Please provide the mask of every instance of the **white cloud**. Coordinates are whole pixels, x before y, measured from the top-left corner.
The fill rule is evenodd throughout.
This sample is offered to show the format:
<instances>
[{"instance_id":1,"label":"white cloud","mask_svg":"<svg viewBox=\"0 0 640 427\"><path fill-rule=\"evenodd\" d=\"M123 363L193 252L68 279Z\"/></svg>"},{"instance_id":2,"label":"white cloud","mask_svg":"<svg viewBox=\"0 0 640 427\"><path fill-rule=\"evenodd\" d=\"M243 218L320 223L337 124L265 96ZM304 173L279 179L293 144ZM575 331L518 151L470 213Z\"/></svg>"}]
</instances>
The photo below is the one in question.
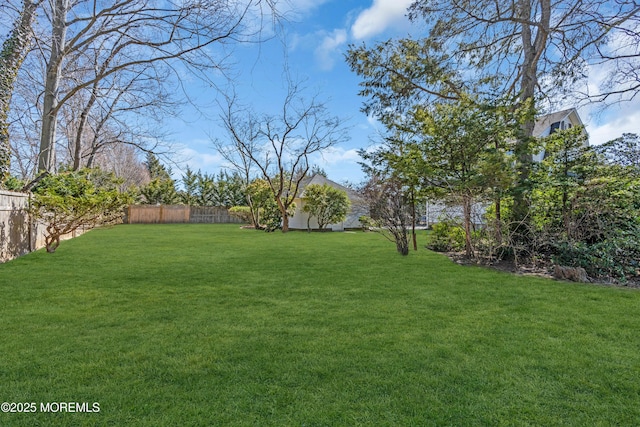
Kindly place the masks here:
<instances>
[{"instance_id":1,"label":"white cloud","mask_svg":"<svg viewBox=\"0 0 640 427\"><path fill-rule=\"evenodd\" d=\"M227 167L226 162L219 153L210 151L208 152L200 152L192 148L186 146L182 146L177 148L175 157L180 170L174 170L174 179L178 174L178 178L181 177L187 166L194 171L200 170L204 173L217 173L222 168Z\"/></svg>"},{"instance_id":2,"label":"white cloud","mask_svg":"<svg viewBox=\"0 0 640 427\"><path fill-rule=\"evenodd\" d=\"M640 96L635 96L636 91L630 91L624 94L607 98L606 103L588 103L579 110L585 123L591 145L598 145L619 137L624 133L635 133L640 134ZM620 65L609 61L588 67L588 79L586 83L586 92L593 96L599 94L607 90L607 85L612 83L612 75ZM608 47L619 52L626 51L629 45L622 43L618 38L614 38ZM622 79L615 81L615 90L626 89L632 85L631 81ZM634 49L638 49L637 45Z\"/></svg>"},{"instance_id":3,"label":"white cloud","mask_svg":"<svg viewBox=\"0 0 640 427\"><path fill-rule=\"evenodd\" d=\"M336 29L330 34L325 36L321 44L316 48L315 52L316 58L320 65L321 69L326 71L332 69L335 63L337 54L339 53L339 48L347 42L347 32L343 29Z\"/></svg>"},{"instance_id":4,"label":"white cloud","mask_svg":"<svg viewBox=\"0 0 640 427\"><path fill-rule=\"evenodd\" d=\"M640 134L640 103L624 103L611 107L606 115L599 120L590 119L586 127L589 136L590 145L598 145L622 136L623 133L633 133Z\"/></svg>"},{"instance_id":5,"label":"white cloud","mask_svg":"<svg viewBox=\"0 0 640 427\"><path fill-rule=\"evenodd\" d=\"M375 129L377 129L380 127L380 123L376 117L372 115L368 115L366 119L369 126Z\"/></svg>"},{"instance_id":6,"label":"white cloud","mask_svg":"<svg viewBox=\"0 0 640 427\"><path fill-rule=\"evenodd\" d=\"M331 0L289 0L284 2L280 2L277 7L278 11L287 18L300 19L305 15L306 15L323 4L328 2Z\"/></svg>"},{"instance_id":7,"label":"white cloud","mask_svg":"<svg viewBox=\"0 0 640 427\"><path fill-rule=\"evenodd\" d=\"M356 19L351 29L352 34L355 39L364 39L381 33L390 27L406 24L408 20L406 16L407 14L407 9L414 0L374 0L372 6L360 13Z\"/></svg>"},{"instance_id":8,"label":"white cloud","mask_svg":"<svg viewBox=\"0 0 640 427\"><path fill-rule=\"evenodd\" d=\"M343 163L348 163L355 164L362 160L358 154L356 149L347 149L340 147L333 147L326 150L321 154L317 160L318 165L322 167L327 166L334 166Z\"/></svg>"},{"instance_id":9,"label":"white cloud","mask_svg":"<svg viewBox=\"0 0 640 427\"><path fill-rule=\"evenodd\" d=\"M321 154L316 155L311 159L311 163L320 167L327 172L328 178L337 182L345 183L348 182L356 183L362 181L364 177L361 167L358 162L362 161L361 157L357 154L358 149L348 149L338 146L326 150Z\"/></svg>"}]
</instances>

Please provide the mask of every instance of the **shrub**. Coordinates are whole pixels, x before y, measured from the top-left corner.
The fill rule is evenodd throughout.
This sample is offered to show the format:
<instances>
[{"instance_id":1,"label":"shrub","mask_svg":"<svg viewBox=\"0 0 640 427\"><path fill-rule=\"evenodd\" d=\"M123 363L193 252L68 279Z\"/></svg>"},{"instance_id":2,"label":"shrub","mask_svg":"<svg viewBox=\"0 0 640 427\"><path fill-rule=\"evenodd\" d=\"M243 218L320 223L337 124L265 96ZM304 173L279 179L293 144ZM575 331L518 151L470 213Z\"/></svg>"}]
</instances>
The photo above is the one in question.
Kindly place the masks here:
<instances>
[{"instance_id":1,"label":"shrub","mask_svg":"<svg viewBox=\"0 0 640 427\"><path fill-rule=\"evenodd\" d=\"M252 223L252 213L250 207L246 206L234 206L229 209L229 214L240 219L241 220L248 223Z\"/></svg>"},{"instance_id":2,"label":"shrub","mask_svg":"<svg viewBox=\"0 0 640 427\"><path fill-rule=\"evenodd\" d=\"M10 175L0 186L0 188L4 188L10 191L14 191L18 192L21 191L24 186L25 183L23 181L12 175Z\"/></svg>"},{"instance_id":3,"label":"shrub","mask_svg":"<svg viewBox=\"0 0 640 427\"><path fill-rule=\"evenodd\" d=\"M451 220L443 220L433 225L428 246L430 249L441 252L454 251L462 251L465 247L465 233L463 227Z\"/></svg>"},{"instance_id":4,"label":"shrub","mask_svg":"<svg viewBox=\"0 0 640 427\"><path fill-rule=\"evenodd\" d=\"M610 277L625 281L627 277L635 276L640 274L640 234L621 236L593 244L587 244L583 242L574 243L564 242L557 245L557 251L553 259L557 264L584 268L590 277Z\"/></svg>"},{"instance_id":5,"label":"shrub","mask_svg":"<svg viewBox=\"0 0 640 427\"><path fill-rule=\"evenodd\" d=\"M370 217L365 215L361 215L358 219L362 227L363 232L364 231L368 231L372 228L376 226L376 224L374 220Z\"/></svg>"},{"instance_id":6,"label":"shrub","mask_svg":"<svg viewBox=\"0 0 640 427\"><path fill-rule=\"evenodd\" d=\"M311 217L315 217L320 229L324 229L326 225L340 222L345 220L350 206L350 201L345 191L333 187L326 184L311 184L305 188L303 202L304 200L303 211L309 213L307 224L307 228L310 229L309 221Z\"/></svg>"},{"instance_id":7,"label":"shrub","mask_svg":"<svg viewBox=\"0 0 640 427\"><path fill-rule=\"evenodd\" d=\"M46 225L45 241L47 252L53 253L59 245L61 237L81 227L88 229L101 225L116 223L122 220L123 208L133 200L128 193L123 193L118 190L118 186L122 181L113 174L104 172L98 169L84 169L77 171L70 171L44 177L33 190L34 194L30 208L30 212L34 219L42 220Z\"/></svg>"}]
</instances>

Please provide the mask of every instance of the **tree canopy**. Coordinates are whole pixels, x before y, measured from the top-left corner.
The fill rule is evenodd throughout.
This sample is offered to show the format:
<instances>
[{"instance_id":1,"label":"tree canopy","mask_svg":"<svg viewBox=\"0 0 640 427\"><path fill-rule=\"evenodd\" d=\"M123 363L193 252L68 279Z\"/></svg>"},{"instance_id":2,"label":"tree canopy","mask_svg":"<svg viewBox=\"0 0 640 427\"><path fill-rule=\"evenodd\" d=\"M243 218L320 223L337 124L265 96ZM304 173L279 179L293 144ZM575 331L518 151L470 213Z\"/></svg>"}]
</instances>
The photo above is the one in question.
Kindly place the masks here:
<instances>
[{"instance_id":1,"label":"tree canopy","mask_svg":"<svg viewBox=\"0 0 640 427\"><path fill-rule=\"evenodd\" d=\"M318 225L321 230L325 228L328 224L338 223L345 220L350 206L350 202L347 193L343 190L338 189L326 184L311 184L304 188L303 199L303 211L309 213L309 220L313 217L316 218ZM308 221L307 226L310 230L309 221Z\"/></svg>"},{"instance_id":2,"label":"tree canopy","mask_svg":"<svg viewBox=\"0 0 640 427\"><path fill-rule=\"evenodd\" d=\"M132 201L131 195L119 191L118 186L121 181L112 174L104 172L98 169L84 169L77 171L66 171L53 175L48 175L41 179L33 190L34 194L29 211L34 218L44 222L46 227L45 242L47 252L55 252L60 243L61 237L80 228L86 230L101 225L116 223L122 220L124 207Z\"/></svg>"}]
</instances>

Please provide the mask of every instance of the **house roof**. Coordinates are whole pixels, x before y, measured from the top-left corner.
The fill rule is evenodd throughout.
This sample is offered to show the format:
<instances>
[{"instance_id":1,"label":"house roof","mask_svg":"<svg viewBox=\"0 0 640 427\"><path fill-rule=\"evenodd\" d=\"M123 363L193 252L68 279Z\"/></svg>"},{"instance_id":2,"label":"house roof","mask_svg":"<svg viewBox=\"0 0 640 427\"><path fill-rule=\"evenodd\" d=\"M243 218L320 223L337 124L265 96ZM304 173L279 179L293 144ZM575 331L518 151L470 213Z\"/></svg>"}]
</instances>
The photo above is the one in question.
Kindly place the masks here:
<instances>
[{"instance_id":1,"label":"house roof","mask_svg":"<svg viewBox=\"0 0 640 427\"><path fill-rule=\"evenodd\" d=\"M575 120L580 125L582 125L582 122L575 108L570 108L538 117L536 120L533 135L538 136L542 135L544 131L550 127L552 123L558 122L563 120L569 116L573 113Z\"/></svg>"},{"instance_id":2,"label":"house roof","mask_svg":"<svg viewBox=\"0 0 640 427\"><path fill-rule=\"evenodd\" d=\"M347 187L341 185L327 178L320 174L316 173L309 177L305 177L300 183L298 190L297 198L303 198L305 189L308 185L315 184L321 185L326 184L346 192L350 199L358 198L359 196L355 191Z\"/></svg>"}]
</instances>

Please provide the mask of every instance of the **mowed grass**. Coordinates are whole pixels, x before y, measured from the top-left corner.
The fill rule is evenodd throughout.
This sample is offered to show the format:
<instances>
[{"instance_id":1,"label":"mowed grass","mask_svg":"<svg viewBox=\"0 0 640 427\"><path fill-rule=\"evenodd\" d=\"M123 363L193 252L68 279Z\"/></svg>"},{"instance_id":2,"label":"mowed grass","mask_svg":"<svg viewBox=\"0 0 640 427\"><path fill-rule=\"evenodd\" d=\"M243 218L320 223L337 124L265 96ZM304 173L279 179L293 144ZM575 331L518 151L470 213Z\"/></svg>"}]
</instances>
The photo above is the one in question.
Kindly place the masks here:
<instances>
[{"instance_id":1,"label":"mowed grass","mask_svg":"<svg viewBox=\"0 0 640 427\"><path fill-rule=\"evenodd\" d=\"M125 426L243 426L608 425L640 425L640 291L566 283L458 266L442 256L423 249L404 258L396 254L394 246L374 233L267 233L239 229L237 225L124 225L95 231L63 243L54 255L38 252L0 266L0 402L42 402L99 402L100 413L0 413L0 426Z\"/></svg>"}]
</instances>

